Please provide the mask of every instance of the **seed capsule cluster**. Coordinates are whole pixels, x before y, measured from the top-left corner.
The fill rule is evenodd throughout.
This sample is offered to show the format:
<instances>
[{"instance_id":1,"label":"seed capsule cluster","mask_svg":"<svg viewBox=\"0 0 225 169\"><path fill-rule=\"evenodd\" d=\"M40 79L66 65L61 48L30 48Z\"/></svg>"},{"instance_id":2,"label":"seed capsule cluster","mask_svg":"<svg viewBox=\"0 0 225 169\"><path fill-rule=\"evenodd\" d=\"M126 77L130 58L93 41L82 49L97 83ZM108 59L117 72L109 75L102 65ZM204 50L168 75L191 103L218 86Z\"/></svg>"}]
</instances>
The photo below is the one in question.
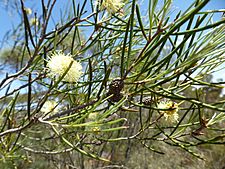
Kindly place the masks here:
<instances>
[{"instance_id":1,"label":"seed capsule cluster","mask_svg":"<svg viewBox=\"0 0 225 169\"><path fill-rule=\"evenodd\" d=\"M151 97L148 97L143 100L144 105L150 105L154 102L153 101Z\"/></svg>"},{"instance_id":2,"label":"seed capsule cluster","mask_svg":"<svg viewBox=\"0 0 225 169\"><path fill-rule=\"evenodd\" d=\"M121 91L124 87L124 81L119 78L114 79L112 82L111 82L109 86L109 90L107 94L107 96L114 95L108 99L113 102L117 102L122 99L123 95L122 95Z\"/></svg>"}]
</instances>

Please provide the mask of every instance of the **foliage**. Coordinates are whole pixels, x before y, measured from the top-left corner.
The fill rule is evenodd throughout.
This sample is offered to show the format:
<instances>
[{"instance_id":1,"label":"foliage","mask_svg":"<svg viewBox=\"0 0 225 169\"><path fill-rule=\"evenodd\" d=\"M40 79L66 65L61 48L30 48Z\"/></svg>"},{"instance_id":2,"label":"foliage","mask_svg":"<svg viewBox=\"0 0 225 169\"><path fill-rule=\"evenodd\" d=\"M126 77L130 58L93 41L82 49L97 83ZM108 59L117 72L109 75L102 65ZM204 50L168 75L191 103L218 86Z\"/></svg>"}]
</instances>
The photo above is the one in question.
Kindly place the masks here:
<instances>
[{"instance_id":1,"label":"foliage","mask_svg":"<svg viewBox=\"0 0 225 169\"><path fill-rule=\"evenodd\" d=\"M153 167L148 164L132 162L133 158L141 158L136 153L141 148L141 157L146 153L153 159L158 155L152 154L167 154L169 149L176 149L179 155L182 149L187 156L186 160L192 160L191 156L204 160L209 160L200 149L207 150L208 145L224 145L225 140L224 129L225 110L224 105L224 96L220 96L225 81L213 82L211 75L221 67L225 59L225 33L224 18L222 14L225 10L203 10L210 0L197 0L184 11L179 11L175 17L170 16L172 0L150 0L146 16L137 0L117 1L113 11L92 0L77 1L73 0L67 7L59 20L54 19L53 10L58 0L41 1L42 13L31 14L27 9L26 2L21 0L20 4L15 3L21 16L21 22L16 29L12 31L10 37L14 37L11 48L3 49L1 53L1 60L7 69L0 82L0 113L1 162L7 167L52 168L77 168L119 167L123 168ZM71 56L71 62L64 68L59 77L49 76L50 72L48 65L50 56L56 51L67 56ZM77 60L83 67L81 76L78 81L63 81L72 68L75 72L73 65ZM57 104L51 104L50 113L42 110L49 101ZM220 19L213 22L212 18L215 13L221 13ZM168 121L166 116L176 114L176 120ZM162 103L171 103L167 106L162 106Z\"/></svg>"}]
</instances>

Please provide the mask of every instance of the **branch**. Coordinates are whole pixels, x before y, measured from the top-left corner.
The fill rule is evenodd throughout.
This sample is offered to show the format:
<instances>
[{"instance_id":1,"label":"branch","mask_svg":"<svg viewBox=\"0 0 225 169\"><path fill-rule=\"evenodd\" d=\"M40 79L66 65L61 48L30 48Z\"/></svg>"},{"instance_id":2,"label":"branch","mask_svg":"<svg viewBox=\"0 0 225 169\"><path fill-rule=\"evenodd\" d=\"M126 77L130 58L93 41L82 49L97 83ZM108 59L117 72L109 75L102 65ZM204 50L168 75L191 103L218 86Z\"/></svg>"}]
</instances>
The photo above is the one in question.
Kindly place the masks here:
<instances>
[{"instance_id":1,"label":"branch","mask_svg":"<svg viewBox=\"0 0 225 169\"><path fill-rule=\"evenodd\" d=\"M0 133L0 137L4 136L5 135L15 133L19 131L21 131L29 127L30 126L32 126L30 125L34 123L38 121L36 120L38 119L34 118L30 120L29 123L24 126L23 126L16 128L10 129Z\"/></svg>"}]
</instances>

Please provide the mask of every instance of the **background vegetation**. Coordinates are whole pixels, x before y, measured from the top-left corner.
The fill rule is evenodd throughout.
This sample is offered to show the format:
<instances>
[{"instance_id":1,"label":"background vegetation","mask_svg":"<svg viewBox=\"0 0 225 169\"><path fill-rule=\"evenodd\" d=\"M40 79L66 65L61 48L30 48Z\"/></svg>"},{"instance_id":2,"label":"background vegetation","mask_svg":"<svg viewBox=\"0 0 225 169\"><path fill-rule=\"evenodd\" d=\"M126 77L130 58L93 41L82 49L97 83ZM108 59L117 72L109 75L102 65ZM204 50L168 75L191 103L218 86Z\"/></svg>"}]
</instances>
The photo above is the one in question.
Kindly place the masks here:
<instances>
[{"instance_id":1,"label":"background vegetation","mask_svg":"<svg viewBox=\"0 0 225 169\"><path fill-rule=\"evenodd\" d=\"M0 96L0 159L2 168L89 168L196 168L212 168L221 169L225 167L225 122L225 97L223 91L224 79L214 80L213 76L215 72L224 70L223 63L225 59L225 26L224 9L207 11L203 9L210 0L197 0L184 11L172 12L172 0L147 0L147 11L142 9L141 1L136 0L116 1L122 3L109 8L102 6L103 1L97 3L91 0L78 1L74 0L65 2L65 7L61 9L54 8L59 1L55 0L40 0L40 10L30 9L27 5L27 1L9 1L5 1L5 7L9 12L13 12L20 16L20 23L9 31L4 38L0 54L1 67ZM71 56L83 66L83 73L78 82L70 83L63 81L63 77L57 78L49 76L48 64L52 52L60 51ZM178 121L169 121L164 118L165 111L157 106L165 101L171 101L179 106L178 115ZM56 101L56 106L49 112L43 112L43 107L47 101ZM61 17L54 16L53 10L59 11ZM213 20L214 14L220 15L219 20ZM112 11L112 7L117 9Z\"/></svg>"}]
</instances>

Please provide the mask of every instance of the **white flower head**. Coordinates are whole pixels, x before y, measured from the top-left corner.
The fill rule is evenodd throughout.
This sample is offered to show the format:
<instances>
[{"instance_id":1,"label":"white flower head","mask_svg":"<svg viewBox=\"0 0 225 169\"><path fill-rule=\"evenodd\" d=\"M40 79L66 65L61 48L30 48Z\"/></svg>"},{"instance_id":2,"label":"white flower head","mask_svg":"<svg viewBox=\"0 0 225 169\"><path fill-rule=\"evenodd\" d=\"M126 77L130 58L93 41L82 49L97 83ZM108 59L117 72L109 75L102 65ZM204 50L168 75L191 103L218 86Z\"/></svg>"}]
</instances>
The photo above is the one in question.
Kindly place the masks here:
<instances>
[{"instance_id":1,"label":"white flower head","mask_svg":"<svg viewBox=\"0 0 225 169\"><path fill-rule=\"evenodd\" d=\"M32 14L32 10L30 8L26 8L24 9L27 15L31 15Z\"/></svg>"},{"instance_id":2,"label":"white flower head","mask_svg":"<svg viewBox=\"0 0 225 169\"><path fill-rule=\"evenodd\" d=\"M57 105L58 104L54 101L46 101L42 107L41 110L43 113L48 113L53 112L54 113L58 112L58 108L56 107Z\"/></svg>"},{"instance_id":3,"label":"white flower head","mask_svg":"<svg viewBox=\"0 0 225 169\"><path fill-rule=\"evenodd\" d=\"M31 18L30 21L29 21L31 26L39 26L39 23L38 18Z\"/></svg>"},{"instance_id":4,"label":"white flower head","mask_svg":"<svg viewBox=\"0 0 225 169\"><path fill-rule=\"evenodd\" d=\"M94 112L92 114L91 112L88 116L88 120L91 121L95 121L98 117L98 113Z\"/></svg>"},{"instance_id":5,"label":"white flower head","mask_svg":"<svg viewBox=\"0 0 225 169\"><path fill-rule=\"evenodd\" d=\"M178 108L179 110L178 104L172 101L163 101L161 102L157 105L158 109L161 109L160 112L163 113L164 116L166 120L170 121L171 122L178 122L179 115L178 114Z\"/></svg>"},{"instance_id":6,"label":"white flower head","mask_svg":"<svg viewBox=\"0 0 225 169\"><path fill-rule=\"evenodd\" d=\"M109 13L115 13L119 11L125 4L121 1L123 0L97 0L98 4L100 5L100 9L102 10L106 9Z\"/></svg>"},{"instance_id":7,"label":"white flower head","mask_svg":"<svg viewBox=\"0 0 225 169\"><path fill-rule=\"evenodd\" d=\"M48 62L47 67L49 68L50 72L50 76L54 76L59 77L63 76L66 71L67 71L66 75L63 77L63 81L69 82L70 83L77 82L80 77L82 74L82 67L80 63L74 60L70 54L66 55L64 54L60 51L54 53L49 57L50 59Z\"/></svg>"}]
</instances>

